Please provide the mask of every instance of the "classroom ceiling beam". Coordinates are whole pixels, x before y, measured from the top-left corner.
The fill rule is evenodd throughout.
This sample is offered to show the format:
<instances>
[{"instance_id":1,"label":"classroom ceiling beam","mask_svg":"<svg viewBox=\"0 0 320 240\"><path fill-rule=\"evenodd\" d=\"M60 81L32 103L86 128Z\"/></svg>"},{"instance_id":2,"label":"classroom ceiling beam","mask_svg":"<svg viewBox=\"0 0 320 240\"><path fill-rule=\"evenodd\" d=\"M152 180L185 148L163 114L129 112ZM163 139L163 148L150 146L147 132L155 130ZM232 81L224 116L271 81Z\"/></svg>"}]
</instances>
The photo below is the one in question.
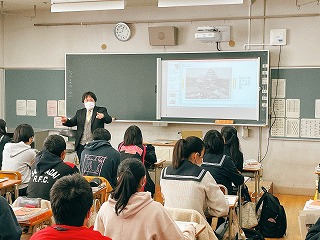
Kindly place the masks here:
<instances>
[{"instance_id":1,"label":"classroom ceiling beam","mask_svg":"<svg viewBox=\"0 0 320 240\"><path fill-rule=\"evenodd\" d=\"M309 17L319 17L320 13L312 13L308 14L298 14L280 15L258 16L238 16L232 17L210 18L204 18L182 19L177 19L155 20L135 21L131 21L127 20L125 22L129 24L146 23L159 23L180 22L191 22L212 21L236 20L261 19L273 19L288 18ZM120 21L102 21L98 22L76 22L54 23L35 23L34 26L44 26L48 27L53 26L62 26L93 25L100 25L115 24L119 22Z\"/></svg>"}]
</instances>

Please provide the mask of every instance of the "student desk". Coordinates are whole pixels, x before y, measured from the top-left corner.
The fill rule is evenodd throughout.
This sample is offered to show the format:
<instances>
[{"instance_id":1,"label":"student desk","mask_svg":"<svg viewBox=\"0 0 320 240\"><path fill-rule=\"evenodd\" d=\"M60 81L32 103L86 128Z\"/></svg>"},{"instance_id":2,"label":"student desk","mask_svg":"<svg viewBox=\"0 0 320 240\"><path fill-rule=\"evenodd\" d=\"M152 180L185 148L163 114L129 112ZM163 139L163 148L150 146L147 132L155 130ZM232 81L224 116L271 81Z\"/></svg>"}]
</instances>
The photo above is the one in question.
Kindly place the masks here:
<instances>
[{"instance_id":1,"label":"student desk","mask_svg":"<svg viewBox=\"0 0 320 240\"><path fill-rule=\"evenodd\" d=\"M52 210L51 209L47 209L43 211L38 215L34 216L33 216L26 220L22 221L18 221L19 225L22 227L29 227L28 232L28 234L32 234L36 232L38 230L51 225L52 221L51 220L52 214Z\"/></svg>"},{"instance_id":2,"label":"student desk","mask_svg":"<svg viewBox=\"0 0 320 240\"><path fill-rule=\"evenodd\" d=\"M15 197L16 199L19 195L18 185L23 181L21 180L15 180L9 179L0 183L0 194L3 195L9 192L13 191L15 193Z\"/></svg>"},{"instance_id":3,"label":"student desk","mask_svg":"<svg viewBox=\"0 0 320 240\"><path fill-rule=\"evenodd\" d=\"M320 182L320 168L319 170L317 166L315 173L316 174L317 174L318 181L317 185L317 189L316 194L317 192L316 197L318 199L320 199L320 195L319 197L320 193L320 184L319 186Z\"/></svg>"},{"instance_id":4,"label":"student desk","mask_svg":"<svg viewBox=\"0 0 320 240\"><path fill-rule=\"evenodd\" d=\"M99 200L101 205L107 200L106 197L107 191L106 193L107 189L107 186L104 184L102 184L98 187L92 187L93 197L94 199L98 199Z\"/></svg>"},{"instance_id":5,"label":"student desk","mask_svg":"<svg viewBox=\"0 0 320 240\"><path fill-rule=\"evenodd\" d=\"M258 199L260 186L259 187L260 181L260 176L259 172L262 167L262 165L260 164L248 164L244 166L243 169L242 175L254 178L255 182L255 190L254 195L255 199L255 203L257 203Z\"/></svg>"}]
</instances>

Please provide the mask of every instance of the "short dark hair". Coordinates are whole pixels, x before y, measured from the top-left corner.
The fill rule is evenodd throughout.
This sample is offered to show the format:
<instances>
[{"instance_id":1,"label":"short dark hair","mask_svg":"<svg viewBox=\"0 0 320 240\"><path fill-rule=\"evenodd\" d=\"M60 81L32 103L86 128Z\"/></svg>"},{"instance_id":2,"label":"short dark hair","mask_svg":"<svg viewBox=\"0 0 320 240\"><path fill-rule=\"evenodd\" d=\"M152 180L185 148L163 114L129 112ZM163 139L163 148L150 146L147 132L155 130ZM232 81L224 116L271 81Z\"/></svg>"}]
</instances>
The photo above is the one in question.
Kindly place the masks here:
<instances>
[{"instance_id":1,"label":"short dark hair","mask_svg":"<svg viewBox=\"0 0 320 240\"><path fill-rule=\"evenodd\" d=\"M49 135L44 141L43 148L48 151L60 157L62 152L65 150L66 150L66 143L63 137L59 135L53 134L55 135Z\"/></svg>"},{"instance_id":2,"label":"short dark hair","mask_svg":"<svg viewBox=\"0 0 320 240\"><path fill-rule=\"evenodd\" d=\"M146 175L146 170L144 164L139 160L135 158L129 158L124 160L119 164L117 173L118 181L116 186L111 193L111 197L117 201L115 207L115 212L118 216L126 206L131 196L136 193L141 179Z\"/></svg>"},{"instance_id":3,"label":"short dark hair","mask_svg":"<svg viewBox=\"0 0 320 240\"><path fill-rule=\"evenodd\" d=\"M30 138L34 136L34 131L32 127L30 125L26 124L20 124L15 130L14 132L13 139L14 142L17 143L21 141L26 142L28 142Z\"/></svg>"},{"instance_id":4,"label":"short dark hair","mask_svg":"<svg viewBox=\"0 0 320 240\"><path fill-rule=\"evenodd\" d=\"M106 129L102 128L98 128L94 130L93 135L93 140L103 140L110 141L111 137L111 136L110 132Z\"/></svg>"},{"instance_id":5,"label":"short dark hair","mask_svg":"<svg viewBox=\"0 0 320 240\"><path fill-rule=\"evenodd\" d=\"M125 130L124 139L124 144L125 146L132 145L141 145L143 140L142 139L142 133L139 127L135 125L131 125L133 126L128 127L126 131Z\"/></svg>"},{"instance_id":6,"label":"short dark hair","mask_svg":"<svg viewBox=\"0 0 320 240\"><path fill-rule=\"evenodd\" d=\"M205 134L204 141L204 142L206 150L207 153L220 154L222 154L224 150L224 143L223 138L219 131L215 130L210 130Z\"/></svg>"},{"instance_id":7,"label":"short dark hair","mask_svg":"<svg viewBox=\"0 0 320 240\"><path fill-rule=\"evenodd\" d=\"M52 187L50 191L50 200L54 217L57 224L67 225L72 226L82 226L85 218L92 205L93 201L93 197L92 190L88 181L84 177L79 174L74 174L72 175L64 176L56 181Z\"/></svg>"},{"instance_id":8,"label":"short dark hair","mask_svg":"<svg viewBox=\"0 0 320 240\"><path fill-rule=\"evenodd\" d=\"M83 103L85 99L89 96L93 98L95 102L97 101L97 97L96 96L93 92L89 91L87 92L85 92L82 96L82 101Z\"/></svg>"}]
</instances>

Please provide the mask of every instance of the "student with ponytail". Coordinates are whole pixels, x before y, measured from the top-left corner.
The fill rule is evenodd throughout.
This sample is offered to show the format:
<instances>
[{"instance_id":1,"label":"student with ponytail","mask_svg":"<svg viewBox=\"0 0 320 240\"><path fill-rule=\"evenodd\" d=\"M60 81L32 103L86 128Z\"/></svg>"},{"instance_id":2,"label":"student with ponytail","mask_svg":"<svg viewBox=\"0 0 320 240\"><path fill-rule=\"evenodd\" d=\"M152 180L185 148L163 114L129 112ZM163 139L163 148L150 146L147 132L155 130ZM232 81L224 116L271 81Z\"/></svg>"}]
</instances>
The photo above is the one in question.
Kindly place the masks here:
<instances>
[{"instance_id":1,"label":"student with ponytail","mask_svg":"<svg viewBox=\"0 0 320 240\"><path fill-rule=\"evenodd\" d=\"M164 206L174 208L194 209L204 216L209 215L217 217L228 215L229 207L223 194L212 175L204 169L199 166L202 164L205 148L203 142L199 137L191 136L187 138L178 140L173 149L172 165L167 167L162 170L160 183L165 202Z\"/></svg>"},{"instance_id":2,"label":"student with ponytail","mask_svg":"<svg viewBox=\"0 0 320 240\"><path fill-rule=\"evenodd\" d=\"M243 155L240 149L239 141L236 128L235 128L231 126L226 126L221 129L221 133L224 140L224 154L231 157L238 171L242 172L243 170Z\"/></svg>"},{"instance_id":3,"label":"student with ponytail","mask_svg":"<svg viewBox=\"0 0 320 240\"><path fill-rule=\"evenodd\" d=\"M142 190L146 182L146 170L141 161L137 159L129 158L121 162L118 168L117 181L117 185L110 194L108 201L103 204L99 211L93 228L106 236L110 236L113 240L132 239L146 240L153 239L169 240L172 239L195 239L195 229L193 225L187 225L183 233L181 231L161 204L153 200L150 193Z\"/></svg>"}]
</instances>

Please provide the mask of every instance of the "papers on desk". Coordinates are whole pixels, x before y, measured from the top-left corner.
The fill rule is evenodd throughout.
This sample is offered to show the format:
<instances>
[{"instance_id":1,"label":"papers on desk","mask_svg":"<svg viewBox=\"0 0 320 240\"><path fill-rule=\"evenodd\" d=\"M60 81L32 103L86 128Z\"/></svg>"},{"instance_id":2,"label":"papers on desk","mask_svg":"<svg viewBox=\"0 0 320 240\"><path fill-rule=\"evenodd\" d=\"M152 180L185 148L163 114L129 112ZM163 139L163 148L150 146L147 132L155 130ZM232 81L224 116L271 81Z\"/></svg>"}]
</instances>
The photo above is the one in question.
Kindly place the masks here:
<instances>
[{"instance_id":1,"label":"papers on desk","mask_svg":"<svg viewBox=\"0 0 320 240\"><path fill-rule=\"evenodd\" d=\"M47 208L38 208L20 207L13 207L13 210L15 214L18 221L19 222L27 222L34 218L35 217L40 215L48 210Z\"/></svg>"},{"instance_id":2,"label":"papers on desk","mask_svg":"<svg viewBox=\"0 0 320 240\"><path fill-rule=\"evenodd\" d=\"M10 179L7 177L3 178L0 178L0 183L6 181Z\"/></svg>"},{"instance_id":3,"label":"papers on desk","mask_svg":"<svg viewBox=\"0 0 320 240\"><path fill-rule=\"evenodd\" d=\"M303 210L320 210L320 200L308 200L305 205Z\"/></svg>"},{"instance_id":4,"label":"papers on desk","mask_svg":"<svg viewBox=\"0 0 320 240\"><path fill-rule=\"evenodd\" d=\"M196 225L197 227L198 223L194 222L179 221L175 221L175 222L179 228L182 232L184 231L186 226L190 224L192 224L196 229Z\"/></svg>"},{"instance_id":5,"label":"papers on desk","mask_svg":"<svg viewBox=\"0 0 320 240\"><path fill-rule=\"evenodd\" d=\"M234 206L236 203L238 199L238 196L236 195L225 195L225 197L228 202L229 206Z\"/></svg>"}]
</instances>

